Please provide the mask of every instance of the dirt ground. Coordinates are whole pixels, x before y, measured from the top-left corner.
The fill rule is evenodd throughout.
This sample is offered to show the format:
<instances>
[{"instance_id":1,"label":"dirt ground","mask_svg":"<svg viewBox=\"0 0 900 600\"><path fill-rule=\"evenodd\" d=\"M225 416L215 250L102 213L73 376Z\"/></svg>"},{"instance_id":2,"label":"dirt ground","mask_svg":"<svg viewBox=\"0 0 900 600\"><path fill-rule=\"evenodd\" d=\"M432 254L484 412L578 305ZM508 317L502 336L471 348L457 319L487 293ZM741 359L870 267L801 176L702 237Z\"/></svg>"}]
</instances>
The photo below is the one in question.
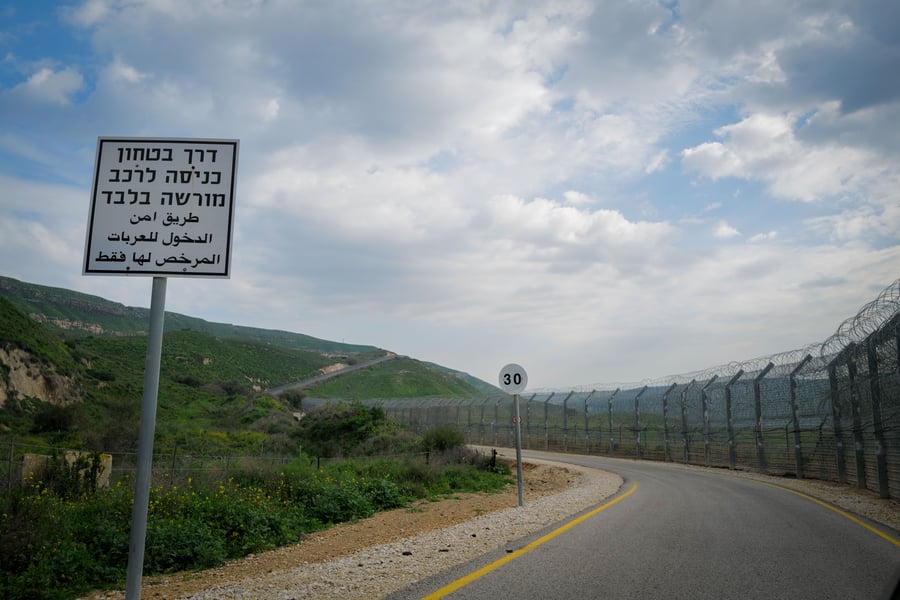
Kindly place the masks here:
<instances>
[{"instance_id":1,"label":"dirt ground","mask_svg":"<svg viewBox=\"0 0 900 600\"><path fill-rule=\"evenodd\" d=\"M231 562L222 567L198 572L184 572L161 576L146 577L142 585L142 598L159 599L177 598L191 595L224 580L237 580L267 572L281 571L305 563L325 562L365 547L386 543L457 524L483 514L518 506L518 487L513 481L502 492L487 494L460 494L434 502L420 501L407 507L379 513L370 518L351 523L345 523L304 537L296 544ZM564 467L523 462L523 471L528 472L523 491L525 500L557 493L567 489L574 475ZM123 597L122 592L97 592L85 598L89 600L110 600Z\"/></svg>"}]
</instances>

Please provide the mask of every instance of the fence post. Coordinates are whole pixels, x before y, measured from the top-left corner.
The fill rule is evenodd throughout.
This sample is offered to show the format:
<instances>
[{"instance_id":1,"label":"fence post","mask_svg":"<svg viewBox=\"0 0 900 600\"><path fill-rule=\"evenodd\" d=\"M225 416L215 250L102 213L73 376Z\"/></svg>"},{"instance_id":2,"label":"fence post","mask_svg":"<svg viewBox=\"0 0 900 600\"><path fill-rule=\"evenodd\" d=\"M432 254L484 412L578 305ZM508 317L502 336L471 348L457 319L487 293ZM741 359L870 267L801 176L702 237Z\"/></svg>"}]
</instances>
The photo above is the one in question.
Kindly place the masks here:
<instances>
[{"instance_id":1,"label":"fence post","mask_svg":"<svg viewBox=\"0 0 900 600\"><path fill-rule=\"evenodd\" d=\"M686 411L686 397L688 392L696 382L696 380L692 379L682 392L680 399L680 407L682 426L682 437L683 463L689 463L690 451L688 440L688 433Z\"/></svg>"},{"instance_id":2,"label":"fence post","mask_svg":"<svg viewBox=\"0 0 900 600\"><path fill-rule=\"evenodd\" d=\"M572 389L566 397L563 402L563 451L566 452L568 451L567 442L567 403L568 401L574 393Z\"/></svg>"},{"instance_id":3,"label":"fence post","mask_svg":"<svg viewBox=\"0 0 900 600\"><path fill-rule=\"evenodd\" d=\"M499 424L499 407L502 397L495 402L494 409L494 418L492 423L493 445L497 445L498 434Z\"/></svg>"},{"instance_id":4,"label":"fence post","mask_svg":"<svg viewBox=\"0 0 900 600\"><path fill-rule=\"evenodd\" d=\"M758 466L760 473L764 473L766 469L763 435L763 421L761 405L761 398L760 381L775 367L774 363L770 362L754 379L754 399L756 423L755 427L758 458Z\"/></svg>"},{"instance_id":5,"label":"fence post","mask_svg":"<svg viewBox=\"0 0 900 600\"><path fill-rule=\"evenodd\" d=\"M531 433L531 428L530 409L532 400L536 397L536 393L533 393L531 397L526 401L526 418L525 416L526 424L526 448L530 449Z\"/></svg>"},{"instance_id":6,"label":"fence post","mask_svg":"<svg viewBox=\"0 0 900 600\"><path fill-rule=\"evenodd\" d=\"M796 391L797 386L796 379L797 374L805 367L808 362L812 360L812 356L808 354L792 371L789 378L790 388L790 395L792 415L792 419L794 430L794 450L796 475L799 480L804 478L799 417L799 409Z\"/></svg>"},{"instance_id":7,"label":"fence post","mask_svg":"<svg viewBox=\"0 0 900 600\"><path fill-rule=\"evenodd\" d=\"M709 427L710 421L709 416L707 390L717 379L719 375L715 374L701 389L701 405L703 422L704 448L705 465L709 467L710 461L709 434Z\"/></svg>"},{"instance_id":8,"label":"fence post","mask_svg":"<svg viewBox=\"0 0 900 600\"><path fill-rule=\"evenodd\" d=\"M895 337L896 346L895 355L897 359L896 362L897 372L900 373L900 326L898 326L896 330Z\"/></svg>"},{"instance_id":9,"label":"fence post","mask_svg":"<svg viewBox=\"0 0 900 600\"><path fill-rule=\"evenodd\" d=\"M472 433L472 427L473 423L472 418L472 407L477 400L473 398L467 407L467 438L471 444L473 440Z\"/></svg>"},{"instance_id":10,"label":"fence post","mask_svg":"<svg viewBox=\"0 0 900 600\"><path fill-rule=\"evenodd\" d=\"M852 421L852 432L854 441L855 457L857 476L857 487L867 489L867 482L865 460L864 445L862 433L862 424L859 406L859 393L857 377L857 370L853 355L857 344L853 343L848 347L847 358L848 373L850 385L850 397Z\"/></svg>"},{"instance_id":11,"label":"fence post","mask_svg":"<svg viewBox=\"0 0 900 600\"><path fill-rule=\"evenodd\" d=\"M555 394L555 392L551 392L551 393L544 402L544 424L545 450L549 450L549 403L552 398Z\"/></svg>"},{"instance_id":12,"label":"fence post","mask_svg":"<svg viewBox=\"0 0 900 600\"><path fill-rule=\"evenodd\" d=\"M585 440L584 445L585 453L588 454L590 453L589 421L589 401L595 392L593 389L586 397L584 401L584 422Z\"/></svg>"},{"instance_id":13,"label":"fence post","mask_svg":"<svg viewBox=\"0 0 900 600\"><path fill-rule=\"evenodd\" d=\"M636 445L635 454L637 460L641 460L641 433L640 410L640 398L647 389L646 384L638 393L635 397L634 401L635 409L635 441Z\"/></svg>"},{"instance_id":14,"label":"fence post","mask_svg":"<svg viewBox=\"0 0 900 600\"><path fill-rule=\"evenodd\" d=\"M479 428L479 443L483 445L484 443L484 432L485 412L485 408L489 398L485 398L481 405L481 416Z\"/></svg>"},{"instance_id":15,"label":"fence post","mask_svg":"<svg viewBox=\"0 0 900 600\"><path fill-rule=\"evenodd\" d=\"M833 433L835 437L835 453L838 482L843 484L846 483L846 465L843 446L842 415L842 411L840 403L840 396L837 378L836 366L832 363L828 368L833 420Z\"/></svg>"},{"instance_id":16,"label":"fence post","mask_svg":"<svg viewBox=\"0 0 900 600\"><path fill-rule=\"evenodd\" d=\"M732 392L731 388L744 373L743 369L740 369L730 380L725 387L726 422L728 441L728 453L729 469L734 470L736 465L736 452L734 436L734 425L732 403Z\"/></svg>"},{"instance_id":17,"label":"fence post","mask_svg":"<svg viewBox=\"0 0 900 600\"><path fill-rule=\"evenodd\" d=\"M874 436L876 441L876 464L879 493L880 497L884 499L890 498L886 451L881 408L881 393L876 342L871 336L866 345L868 364L868 372L872 407Z\"/></svg>"},{"instance_id":18,"label":"fence post","mask_svg":"<svg viewBox=\"0 0 900 600\"><path fill-rule=\"evenodd\" d=\"M619 391L620 388L617 388L613 393L608 400L608 407L609 441L608 439L609 447L609 454L613 455L615 451L615 438L613 426L612 406L614 398Z\"/></svg>"},{"instance_id":19,"label":"fence post","mask_svg":"<svg viewBox=\"0 0 900 600\"><path fill-rule=\"evenodd\" d=\"M668 402L670 393L674 390L678 383L672 383L663 396L663 424L664 458L664 462L667 462L671 461L671 456L669 444L668 415L668 410L669 406Z\"/></svg>"}]
</instances>

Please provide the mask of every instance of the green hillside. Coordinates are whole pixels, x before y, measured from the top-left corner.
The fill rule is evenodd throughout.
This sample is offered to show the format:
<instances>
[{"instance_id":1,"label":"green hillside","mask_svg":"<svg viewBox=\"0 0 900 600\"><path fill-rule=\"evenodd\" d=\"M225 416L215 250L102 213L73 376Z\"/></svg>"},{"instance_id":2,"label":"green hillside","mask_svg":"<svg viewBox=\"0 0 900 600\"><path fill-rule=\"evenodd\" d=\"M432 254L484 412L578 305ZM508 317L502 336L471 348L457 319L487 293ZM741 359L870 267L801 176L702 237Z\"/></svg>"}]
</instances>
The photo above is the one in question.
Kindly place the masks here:
<instances>
[{"instance_id":1,"label":"green hillside","mask_svg":"<svg viewBox=\"0 0 900 600\"><path fill-rule=\"evenodd\" d=\"M384 353L371 346L350 346L288 333L216 324L177 315L167 316L167 324L191 324L191 328L165 331L161 359L156 435L158 446L196 453L293 452L296 413L304 396L352 401L379 398L426 397L474 397L482 393L458 373L406 357L379 363L300 392L273 397L267 389L316 377L326 367L341 363L355 363ZM45 373L66 375L69 401L64 406L12 390L4 403L0 395L0 435L11 434L21 442L112 452L130 452L136 448L147 344L136 323L147 322L141 311L82 294L1 279L3 294L0 298L0 343L6 348L20 348L30 353L28 376L38 381ZM53 319L93 323L107 332L116 331L118 335L77 331L49 322ZM0 364L1 383L9 387L11 365ZM317 346L315 351L288 347L308 343ZM43 315L37 323L25 314ZM226 334L214 335L202 327Z\"/></svg>"},{"instance_id":2,"label":"green hillside","mask_svg":"<svg viewBox=\"0 0 900 600\"><path fill-rule=\"evenodd\" d=\"M306 392L309 396L321 398L338 398L346 400L356 400L440 396L467 398L480 395L480 391L469 383L450 373L423 362L408 358L401 358L352 373L308 389Z\"/></svg>"},{"instance_id":3,"label":"green hillside","mask_svg":"<svg viewBox=\"0 0 900 600\"><path fill-rule=\"evenodd\" d=\"M146 334L149 321L149 309L130 307L95 296L64 289L31 284L0 276L0 295L6 298L27 315L35 316L51 327L74 334ZM291 332L247 327L213 322L172 312L165 312L165 330L170 331L189 329L204 332L217 337L254 340L290 348L323 352L353 354L384 353L375 346L340 343Z\"/></svg>"},{"instance_id":4,"label":"green hillside","mask_svg":"<svg viewBox=\"0 0 900 600\"><path fill-rule=\"evenodd\" d=\"M30 319L16 308L10 301L0 295L0 347L10 346L26 350L41 360L54 365L61 373L66 374L73 372L77 366L68 349L60 338Z\"/></svg>"}]
</instances>

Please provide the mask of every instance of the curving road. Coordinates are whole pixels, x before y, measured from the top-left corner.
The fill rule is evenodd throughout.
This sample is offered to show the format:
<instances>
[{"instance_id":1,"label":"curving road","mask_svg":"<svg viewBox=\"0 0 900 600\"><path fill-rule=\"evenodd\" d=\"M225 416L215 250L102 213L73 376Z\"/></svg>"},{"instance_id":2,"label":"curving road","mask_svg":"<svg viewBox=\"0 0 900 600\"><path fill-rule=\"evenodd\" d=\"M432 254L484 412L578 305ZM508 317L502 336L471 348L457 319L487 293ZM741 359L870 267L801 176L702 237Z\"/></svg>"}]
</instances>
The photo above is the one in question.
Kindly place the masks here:
<instances>
[{"instance_id":1,"label":"curving road","mask_svg":"<svg viewBox=\"0 0 900 600\"><path fill-rule=\"evenodd\" d=\"M658 463L524 451L523 456L573 463L618 473L626 482L612 504L560 533L557 526L520 541L514 555L499 551L426 580L389 597L396 600L425 597L478 600L583 598L646 599L712 599L749 598L802 600L886 598L885 592L900 570L900 534L871 523L856 522L805 497L759 482L731 477L724 473L689 470Z\"/></svg>"}]
</instances>

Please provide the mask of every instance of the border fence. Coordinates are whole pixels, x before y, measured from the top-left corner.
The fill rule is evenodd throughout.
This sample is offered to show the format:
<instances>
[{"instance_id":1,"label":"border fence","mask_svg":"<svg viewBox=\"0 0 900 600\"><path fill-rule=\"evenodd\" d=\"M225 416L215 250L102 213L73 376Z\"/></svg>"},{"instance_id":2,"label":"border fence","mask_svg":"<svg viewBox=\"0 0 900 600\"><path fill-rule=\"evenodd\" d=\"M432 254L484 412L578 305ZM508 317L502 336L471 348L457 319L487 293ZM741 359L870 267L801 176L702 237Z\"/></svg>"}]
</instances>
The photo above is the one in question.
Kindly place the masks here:
<instances>
[{"instance_id":1,"label":"border fence","mask_svg":"<svg viewBox=\"0 0 900 600\"><path fill-rule=\"evenodd\" d=\"M877 492L881 498L900 497L900 278L854 316L844 321L826 341L793 351L636 384L598 385L588 388L527 393L520 396L522 448L677 462L847 483ZM514 446L515 440L513 398L501 395L466 399L436 398L369 400L419 433L440 425L456 427L471 444Z\"/></svg>"}]
</instances>

